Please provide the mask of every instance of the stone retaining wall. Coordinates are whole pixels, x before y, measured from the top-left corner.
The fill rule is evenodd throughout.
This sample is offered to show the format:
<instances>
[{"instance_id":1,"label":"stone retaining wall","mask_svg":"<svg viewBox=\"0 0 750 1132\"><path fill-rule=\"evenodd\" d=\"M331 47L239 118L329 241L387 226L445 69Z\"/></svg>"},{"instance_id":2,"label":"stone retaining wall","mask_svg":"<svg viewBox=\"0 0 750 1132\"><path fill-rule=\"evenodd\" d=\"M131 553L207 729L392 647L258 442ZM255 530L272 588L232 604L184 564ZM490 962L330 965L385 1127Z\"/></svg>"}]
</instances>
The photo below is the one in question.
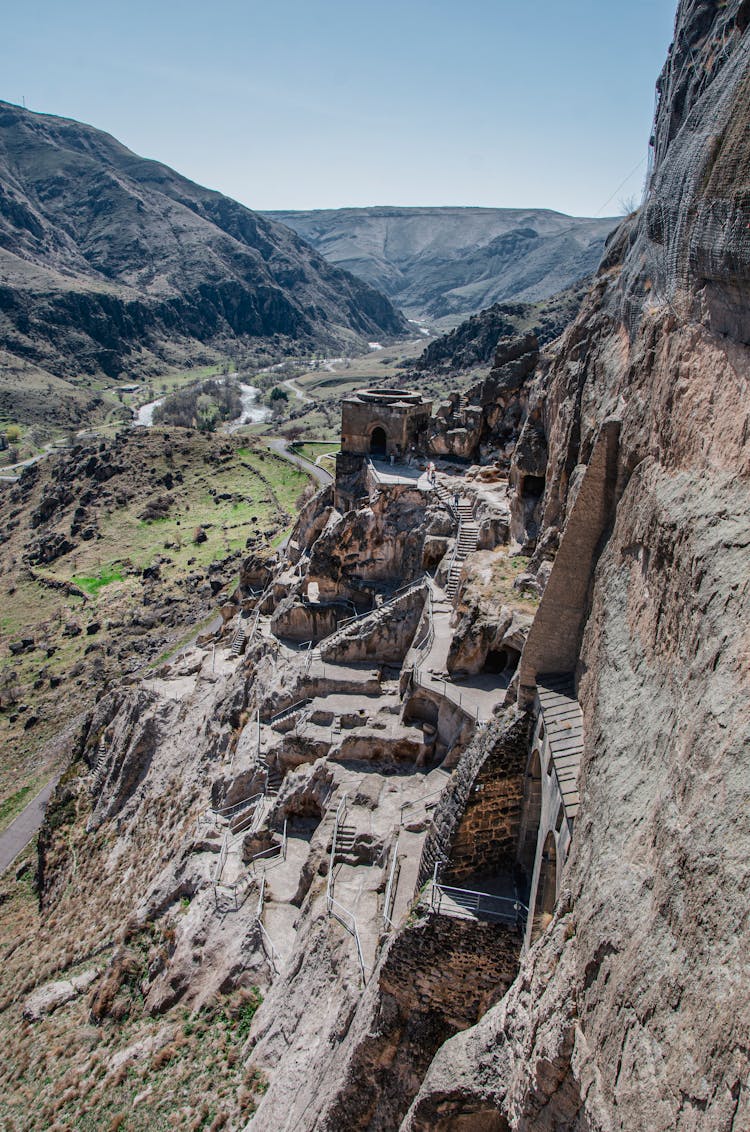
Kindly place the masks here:
<instances>
[{"instance_id":1,"label":"stone retaining wall","mask_svg":"<svg viewBox=\"0 0 750 1132\"><path fill-rule=\"evenodd\" d=\"M514 926L459 919L437 914L431 914L399 933L394 940L380 975L381 990L392 994L414 1011L437 1010L449 1027L459 1030L474 1024L487 1009L501 998L517 974L523 933Z\"/></svg>"}]
</instances>

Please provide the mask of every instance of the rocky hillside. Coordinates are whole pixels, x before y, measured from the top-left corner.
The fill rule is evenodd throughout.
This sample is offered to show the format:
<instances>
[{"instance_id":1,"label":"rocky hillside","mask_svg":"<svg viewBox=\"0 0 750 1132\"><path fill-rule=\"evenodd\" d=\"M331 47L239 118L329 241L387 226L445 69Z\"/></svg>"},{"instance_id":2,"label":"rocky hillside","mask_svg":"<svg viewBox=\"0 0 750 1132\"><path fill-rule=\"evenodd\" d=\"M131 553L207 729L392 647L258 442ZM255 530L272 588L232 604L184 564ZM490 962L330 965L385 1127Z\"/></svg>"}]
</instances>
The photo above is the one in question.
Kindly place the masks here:
<instances>
[{"instance_id":1,"label":"rocky hillside","mask_svg":"<svg viewBox=\"0 0 750 1132\"><path fill-rule=\"evenodd\" d=\"M247 546L264 544L291 521L309 478L260 444L183 429L123 429L111 439L77 444L27 468L16 484L0 483L0 749L0 802L36 783L43 769L66 762L67 753L60 741L61 708L66 722L79 717L98 695L220 619L218 611Z\"/></svg>"},{"instance_id":2,"label":"rocky hillside","mask_svg":"<svg viewBox=\"0 0 750 1132\"><path fill-rule=\"evenodd\" d=\"M443 318L455 324L462 317L501 301L532 302L548 297L596 270L606 238L617 221L612 218L592 219L572 217L543 209L443 208L372 207L302 212L274 212L266 214L293 228L333 263L351 271L382 291L413 318L427 320L430 325Z\"/></svg>"},{"instance_id":3,"label":"rocky hillside","mask_svg":"<svg viewBox=\"0 0 750 1132\"><path fill-rule=\"evenodd\" d=\"M338 454L336 482L305 502L280 556L259 538L242 557L237 585L223 597L223 626L182 653L100 689L65 737L70 765L50 803L33 868L28 857L0 879L0 1116L9 1129L174 1127L273 1132L732 1132L750 1127L747 889L750 882L750 708L747 694L750 521L749 329L750 11L748 0L683 0L661 86L652 177L646 206L618 229L577 319L546 356L532 334L499 342L488 378L438 406L420 431L416 463L461 446L482 466L443 464L433 484L413 466L376 465L351 450ZM55 536L76 537L96 562L97 529L89 512L102 453L71 453L83 491L54 511L70 477L21 480L6 519L11 539L33 515L56 552ZM157 524L170 560L196 555L157 514L189 477L172 444L142 499L134 476L121 485L138 523ZM199 475L189 509L241 505L228 486L219 492L225 442L205 438L211 475ZM535 721L527 708L543 673L570 676L571 692ZM103 538L118 498L113 492L96 523ZM556 760L536 751L555 730L560 743ZM142 574L127 581L150 599Z\"/></svg>"},{"instance_id":4,"label":"rocky hillside","mask_svg":"<svg viewBox=\"0 0 750 1132\"><path fill-rule=\"evenodd\" d=\"M24 371L16 384L23 386L38 369L59 378L75 379L82 374L117 375L153 372L167 362L205 355L207 348L242 340L268 340L333 349L402 333L405 322L380 292L327 262L291 231L214 192L193 183L162 164L140 158L108 135L75 121L31 112L0 102L0 329L3 369ZM0 408L9 408L9 396L1 393Z\"/></svg>"},{"instance_id":5,"label":"rocky hillside","mask_svg":"<svg viewBox=\"0 0 750 1132\"><path fill-rule=\"evenodd\" d=\"M574 319L591 285L591 278L587 277L553 296L535 303L498 303L472 316L451 331L434 340L409 367L417 372L430 372L460 373L491 362L499 340L506 337L533 332L540 346L545 346L559 336Z\"/></svg>"}]
</instances>

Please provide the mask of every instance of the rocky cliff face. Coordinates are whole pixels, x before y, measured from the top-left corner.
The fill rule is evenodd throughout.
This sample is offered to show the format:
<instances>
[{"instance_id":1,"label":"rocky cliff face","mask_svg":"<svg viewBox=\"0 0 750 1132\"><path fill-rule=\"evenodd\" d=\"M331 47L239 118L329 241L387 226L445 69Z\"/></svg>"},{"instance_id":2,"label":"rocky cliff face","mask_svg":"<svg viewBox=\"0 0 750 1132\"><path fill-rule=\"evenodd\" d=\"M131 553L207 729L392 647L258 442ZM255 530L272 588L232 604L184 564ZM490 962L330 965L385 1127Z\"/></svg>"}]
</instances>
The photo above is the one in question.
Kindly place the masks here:
<instances>
[{"instance_id":1,"label":"rocky cliff face","mask_svg":"<svg viewBox=\"0 0 750 1132\"><path fill-rule=\"evenodd\" d=\"M437 1057L403 1127L411 1129L735 1129L750 1125L747 1042L748 931L744 894L748 881L748 616L747 559L750 537L748 414L750 261L748 237L750 41L748 3L707 4L688 0L679 6L673 47L660 80L661 97L655 127L655 160L648 200L615 237L588 301L550 368L539 410L549 454L542 520L543 536L564 532L598 432L606 419L619 421L615 500L598 547L584 612L578 671L586 739L581 782L581 810L555 921L526 959L510 994L473 1029L449 1041Z\"/></svg>"},{"instance_id":2,"label":"rocky cliff face","mask_svg":"<svg viewBox=\"0 0 750 1132\"><path fill-rule=\"evenodd\" d=\"M235 601L257 621L233 619L211 649L198 647L98 700L71 740L72 766L52 804L40 849L40 919L3 880L0 983L3 1100L16 1127L80 1124L82 1116L147 1129L161 1123L304 1132L561 1132L706 1132L750 1127L747 890L750 879L748 649L748 346L741 323L750 293L750 265L739 221L748 200L747 3L681 5L656 128L657 158L647 207L620 230L583 310L552 358L539 367L533 343L504 358L512 403L488 398L515 437L510 470L516 501L502 512L504 534L531 518L540 528L529 573L543 596L529 636L539 670L558 647L575 667L585 735L572 848L553 918L519 964L519 925L457 921L431 914L415 893L450 850L452 876L466 883L485 868L513 869L523 806L529 719L511 704L480 725L445 693L449 666L474 670L487 652L527 648L498 596L500 558L488 551L466 560L451 655L440 601L417 627L398 682L391 665L409 644L420 585L402 608L375 604L425 567L429 539L447 540L449 510L435 498L426 507L410 484L379 488L343 516L325 491L301 510L289 559L277 566L255 549L242 570ZM315 651L273 636L275 613L366 600L376 608ZM672 224L655 230L654 215L669 216L676 183L672 163L689 151L700 156ZM708 264L703 233L711 210L727 219ZM386 659L371 650L373 625L385 615ZM425 685L410 668L409 656L424 656ZM350 647L363 661L340 666Z\"/></svg>"}]
</instances>

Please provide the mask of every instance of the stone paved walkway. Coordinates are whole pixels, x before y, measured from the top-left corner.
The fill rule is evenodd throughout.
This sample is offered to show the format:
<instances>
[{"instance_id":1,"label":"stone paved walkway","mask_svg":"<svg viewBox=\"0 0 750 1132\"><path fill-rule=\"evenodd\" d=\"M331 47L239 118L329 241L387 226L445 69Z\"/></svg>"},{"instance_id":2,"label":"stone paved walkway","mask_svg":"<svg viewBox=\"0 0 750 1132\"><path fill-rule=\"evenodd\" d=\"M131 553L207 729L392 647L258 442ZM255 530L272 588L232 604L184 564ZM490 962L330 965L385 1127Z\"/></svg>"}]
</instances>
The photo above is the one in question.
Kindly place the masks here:
<instances>
[{"instance_id":1,"label":"stone paved walkway","mask_svg":"<svg viewBox=\"0 0 750 1132\"><path fill-rule=\"evenodd\" d=\"M507 686L500 676L493 674L480 674L459 678L449 676L447 669L447 658L454 630L450 623L454 610L452 604L440 587L431 580L433 599L433 616L434 638L429 653L418 659L415 670L416 682L421 686L456 703L481 722L490 718L496 706L504 701Z\"/></svg>"}]
</instances>

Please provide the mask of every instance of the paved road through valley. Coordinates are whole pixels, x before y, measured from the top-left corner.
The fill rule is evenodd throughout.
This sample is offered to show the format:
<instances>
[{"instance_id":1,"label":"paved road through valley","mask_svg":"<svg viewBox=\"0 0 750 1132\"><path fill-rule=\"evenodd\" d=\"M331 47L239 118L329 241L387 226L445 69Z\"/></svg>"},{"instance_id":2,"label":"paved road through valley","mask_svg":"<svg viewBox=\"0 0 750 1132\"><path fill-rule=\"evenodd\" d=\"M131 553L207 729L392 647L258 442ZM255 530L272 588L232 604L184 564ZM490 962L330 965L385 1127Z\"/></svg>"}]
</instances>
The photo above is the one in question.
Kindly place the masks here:
<instances>
[{"instance_id":1,"label":"paved road through valley","mask_svg":"<svg viewBox=\"0 0 750 1132\"><path fill-rule=\"evenodd\" d=\"M326 486L334 479L329 472L308 460L304 457L289 450L289 441L281 438L270 438L265 441L270 449L283 458L296 465L313 476L320 486Z\"/></svg>"},{"instance_id":2,"label":"paved road through valley","mask_svg":"<svg viewBox=\"0 0 750 1132\"><path fill-rule=\"evenodd\" d=\"M59 776L55 776L43 788L0 835L0 875L7 869L29 843L42 825L46 806L57 784Z\"/></svg>"}]
</instances>

